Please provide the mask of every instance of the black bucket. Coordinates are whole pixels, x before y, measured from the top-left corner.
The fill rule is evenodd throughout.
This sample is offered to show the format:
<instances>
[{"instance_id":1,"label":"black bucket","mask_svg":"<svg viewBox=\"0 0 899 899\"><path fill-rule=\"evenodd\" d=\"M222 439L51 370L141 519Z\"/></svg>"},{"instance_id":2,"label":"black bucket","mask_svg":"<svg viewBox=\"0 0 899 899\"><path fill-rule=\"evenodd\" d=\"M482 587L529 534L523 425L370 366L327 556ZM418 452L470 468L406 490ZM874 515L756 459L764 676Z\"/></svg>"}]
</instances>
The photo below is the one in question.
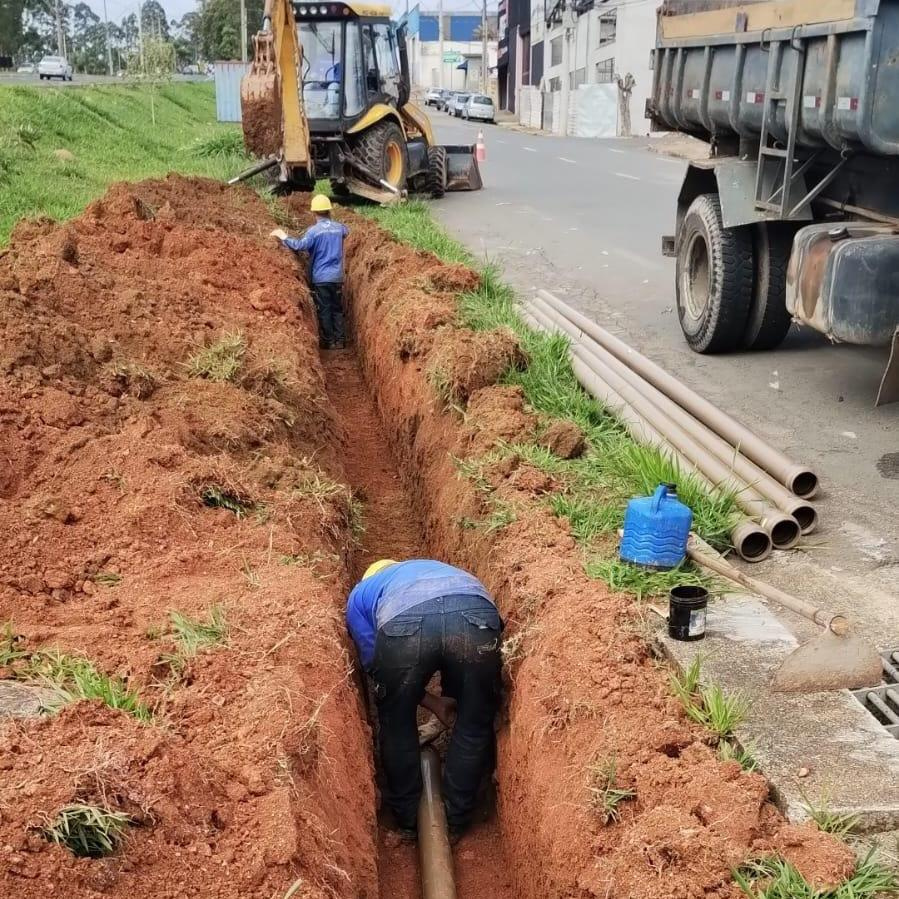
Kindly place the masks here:
<instances>
[{"instance_id":1,"label":"black bucket","mask_svg":"<svg viewBox=\"0 0 899 899\"><path fill-rule=\"evenodd\" d=\"M678 586L671 589L669 599L668 633L674 639L682 641L692 641L702 639L705 635L708 592L705 588L698 586Z\"/></svg>"}]
</instances>

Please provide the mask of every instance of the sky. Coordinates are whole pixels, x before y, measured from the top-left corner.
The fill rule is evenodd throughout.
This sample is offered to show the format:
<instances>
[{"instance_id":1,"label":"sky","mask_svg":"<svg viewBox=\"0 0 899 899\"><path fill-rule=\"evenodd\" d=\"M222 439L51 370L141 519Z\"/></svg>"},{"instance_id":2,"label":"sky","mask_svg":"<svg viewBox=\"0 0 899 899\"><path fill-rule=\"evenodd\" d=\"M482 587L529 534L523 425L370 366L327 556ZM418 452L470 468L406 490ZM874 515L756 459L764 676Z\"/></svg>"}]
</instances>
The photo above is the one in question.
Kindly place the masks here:
<instances>
[{"instance_id":1,"label":"sky","mask_svg":"<svg viewBox=\"0 0 899 899\"><path fill-rule=\"evenodd\" d=\"M119 22L138 7L138 0L106 0L107 11L111 21ZM198 8L197 0L159 0L170 19L179 19L186 13ZM444 0L444 10L449 11L462 11L473 12L480 11L481 7L479 0ZM86 0L102 19L103 13L103 0ZM396 14L404 13L406 6L405 0L392 0L392 5ZM420 4L425 8L436 8L439 0L425 0ZM488 8L496 8L496 0L488 0ZM415 5L415 0L409 0L410 7Z\"/></svg>"}]
</instances>

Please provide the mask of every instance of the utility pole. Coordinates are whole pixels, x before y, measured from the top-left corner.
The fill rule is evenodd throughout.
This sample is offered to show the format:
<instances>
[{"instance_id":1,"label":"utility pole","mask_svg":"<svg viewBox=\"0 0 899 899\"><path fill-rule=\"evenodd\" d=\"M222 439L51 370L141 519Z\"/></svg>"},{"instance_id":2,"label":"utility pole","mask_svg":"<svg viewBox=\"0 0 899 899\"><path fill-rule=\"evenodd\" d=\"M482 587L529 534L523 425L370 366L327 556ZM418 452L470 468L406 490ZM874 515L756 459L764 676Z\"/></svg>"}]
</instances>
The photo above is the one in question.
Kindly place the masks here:
<instances>
[{"instance_id":1,"label":"utility pole","mask_svg":"<svg viewBox=\"0 0 899 899\"><path fill-rule=\"evenodd\" d=\"M55 13L57 36L57 45L58 55L65 57L65 44L64 40L60 4L60 0L56 0L55 5Z\"/></svg>"},{"instance_id":2,"label":"utility pole","mask_svg":"<svg viewBox=\"0 0 899 899\"><path fill-rule=\"evenodd\" d=\"M488 60L487 56L488 48L487 6L487 0L482 0L482 17L481 15L482 45L481 78L481 90L482 94L487 95L488 89Z\"/></svg>"},{"instance_id":3,"label":"utility pole","mask_svg":"<svg viewBox=\"0 0 899 899\"><path fill-rule=\"evenodd\" d=\"M438 15L438 38L439 74L438 87L444 88L444 27L443 4L443 0L439 0Z\"/></svg>"},{"instance_id":4,"label":"utility pole","mask_svg":"<svg viewBox=\"0 0 899 899\"><path fill-rule=\"evenodd\" d=\"M105 29L108 69L108 73L111 77L114 74L113 69L113 61L110 34L110 29L107 11L107 5L106 0L103 0L103 8Z\"/></svg>"},{"instance_id":5,"label":"utility pole","mask_svg":"<svg viewBox=\"0 0 899 899\"><path fill-rule=\"evenodd\" d=\"M241 46L241 60L245 65L248 60L248 46L247 23L247 17L246 0L240 0L240 24Z\"/></svg>"},{"instance_id":6,"label":"utility pole","mask_svg":"<svg viewBox=\"0 0 899 899\"><path fill-rule=\"evenodd\" d=\"M560 111L560 134L567 137L571 83L573 79L571 45L571 39L574 31L576 18L572 10L565 8L562 13L563 29L563 50L561 84Z\"/></svg>"},{"instance_id":7,"label":"utility pole","mask_svg":"<svg viewBox=\"0 0 899 899\"><path fill-rule=\"evenodd\" d=\"M137 12L138 38L139 62L142 75L146 72L144 56L143 28L142 23L142 10L140 5L138 5Z\"/></svg>"}]
</instances>

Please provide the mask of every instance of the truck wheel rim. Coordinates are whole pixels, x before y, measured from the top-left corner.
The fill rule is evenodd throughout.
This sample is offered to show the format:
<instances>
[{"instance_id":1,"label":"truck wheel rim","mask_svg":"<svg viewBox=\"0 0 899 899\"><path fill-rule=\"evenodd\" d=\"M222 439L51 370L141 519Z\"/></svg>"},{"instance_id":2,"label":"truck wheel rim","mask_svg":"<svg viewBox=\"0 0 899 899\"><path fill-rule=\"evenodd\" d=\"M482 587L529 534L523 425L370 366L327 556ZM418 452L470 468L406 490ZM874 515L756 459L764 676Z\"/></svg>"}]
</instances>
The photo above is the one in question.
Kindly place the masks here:
<instances>
[{"instance_id":1,"label":"truck wheel rim","mask_svg":"<svg viewBox=\"0 0 899 899\"><path fill-rule=\"evenodd\" d=\"M397 144L391 141L387 145L386 149L387 157L387 175L386 179L392 186L397 186L402 178L403 170L403 162L401 149Z\"/></svg>"},{"instance_id":2,"label":"truck wheel rim","mask_svg":"<svg viewBox=\"0 0 899 899\"><path fill-rule=\"evenodd\" d=\"M694 233L690 238L686 251L686 262L682 274L682 295L685 299L686 310L690 318L694 320L699 320L709 303L711 283L711 271L710 260L707 243L701 233Z\"/></svg>"}]
</instances>

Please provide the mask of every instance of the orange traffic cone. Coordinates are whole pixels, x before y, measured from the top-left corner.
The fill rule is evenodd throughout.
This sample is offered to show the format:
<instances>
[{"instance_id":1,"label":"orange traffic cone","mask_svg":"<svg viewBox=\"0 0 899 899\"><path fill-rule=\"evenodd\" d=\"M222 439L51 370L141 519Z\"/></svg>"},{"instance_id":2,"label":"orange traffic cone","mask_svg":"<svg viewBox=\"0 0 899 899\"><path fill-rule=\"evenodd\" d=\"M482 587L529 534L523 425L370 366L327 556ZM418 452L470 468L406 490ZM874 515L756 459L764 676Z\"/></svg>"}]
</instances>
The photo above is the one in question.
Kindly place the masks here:
<instances>
[{"instance_id":1,"label":"orange traffic cone","mask_svg":"<svg viewBox=\"0 0 899 899\"><path fill-rule=\"evenodd\" d=\"M482 129L479 129L476 142L475 151L476 160L483 163L486 159L486 148Z\"/></svg>"}]
</instances>

